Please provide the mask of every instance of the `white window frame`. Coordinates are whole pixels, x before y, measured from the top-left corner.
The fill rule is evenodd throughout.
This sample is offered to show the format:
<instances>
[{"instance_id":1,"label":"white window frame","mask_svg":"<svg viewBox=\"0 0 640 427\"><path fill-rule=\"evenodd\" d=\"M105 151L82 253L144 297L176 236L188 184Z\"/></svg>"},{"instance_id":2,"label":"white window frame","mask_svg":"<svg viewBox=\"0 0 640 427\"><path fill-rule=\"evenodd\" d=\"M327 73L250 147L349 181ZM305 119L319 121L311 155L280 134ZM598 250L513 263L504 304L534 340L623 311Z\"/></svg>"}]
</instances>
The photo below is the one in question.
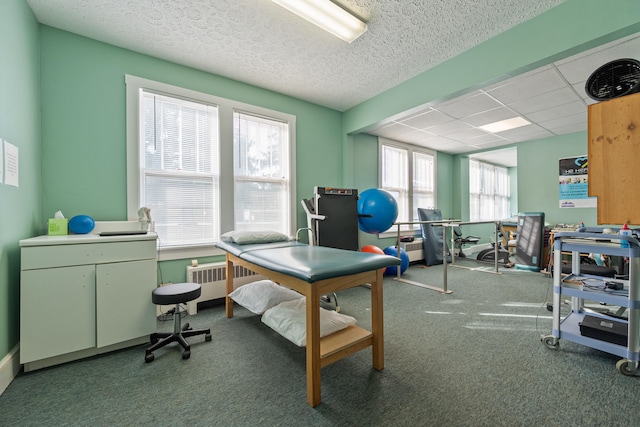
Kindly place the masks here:
<instances>
[{"instance_id":1,"label":"white window frame","mask_svg":"<svg viewBox=\"0 0 640 427\"><path fill-rule=\"evenodd\" d=\"M209 94L130 75L125 75L126 91L127 169L127 219L137 222L140 196L139 143L140 136L139 119L142 107L139 93L143 89L176 97L218 106L220 151L218 155L220 163L220 229L222 233L232 230L234 226L234 203L227 202L234 199L233 142L233 111L241 111L282 121L289 124L289 198L289 234L294 236L297 210L295 179L296 171L295 161L296 157L296 116L219 97ZM162 260L183 259L219 255L223 252L211 245L183 247L160 249Z\"/></svg>"},{"instance_id":2,"label":"white window frame","mask_svg":"<svg viewBox=\"0 0 640 427\"><path fill-rule=\"evenodd\" d=\"M378 184L379 188L384 189L382 179L383 175L382 156L384 146L386 146L402 150L406 150L408 164L405 178L407 183L408 215L412 217L416 208L414 205L414 153L419 153L433 157L433 196L434 204L437 200L437 152L429 149L384 138L378 138L379 152L379 180ZM397 235L397 226L393 226L392 228L379 235L380 239ZM420 228L419 224L411 226L401 226L401 231L416 233ZM409 218L407 222L418 221L418 218ZM423 208L436 208L436 206L419 206Z\"/></svg>"}]
</instances>

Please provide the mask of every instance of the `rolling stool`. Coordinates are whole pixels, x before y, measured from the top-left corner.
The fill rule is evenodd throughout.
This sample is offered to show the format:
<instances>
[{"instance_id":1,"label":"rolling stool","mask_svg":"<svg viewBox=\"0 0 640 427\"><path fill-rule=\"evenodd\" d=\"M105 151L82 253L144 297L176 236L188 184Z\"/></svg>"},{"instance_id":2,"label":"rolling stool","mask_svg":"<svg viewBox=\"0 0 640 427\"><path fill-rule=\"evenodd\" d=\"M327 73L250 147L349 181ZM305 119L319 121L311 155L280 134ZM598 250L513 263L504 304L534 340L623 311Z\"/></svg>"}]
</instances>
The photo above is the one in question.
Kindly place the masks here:
<instances>
[{"instance_id":1,"label":"rolling stool","mask_svg":"<svg viewBox=\"0 0 640 427\"><path fill-rule=\"evenodd\" d=\"M157 305L168 305L175 304L174 315L174 329L173 333L161 332L154 333L150 335L150 339L151 345L146 348L145 361L147 363L154 361L154 351L172 342L178 342L183 349L182 358L187 360L190 356L190 345L184 338L197 335L205 334L205 341L212 341L210 329L199 329L195 330L190 328L188 323L181 327L180 305L198 298L201 294L201 286L196 283L179 283L158 287L152 291L152 302Z\"/></svg>"}]
</instances>

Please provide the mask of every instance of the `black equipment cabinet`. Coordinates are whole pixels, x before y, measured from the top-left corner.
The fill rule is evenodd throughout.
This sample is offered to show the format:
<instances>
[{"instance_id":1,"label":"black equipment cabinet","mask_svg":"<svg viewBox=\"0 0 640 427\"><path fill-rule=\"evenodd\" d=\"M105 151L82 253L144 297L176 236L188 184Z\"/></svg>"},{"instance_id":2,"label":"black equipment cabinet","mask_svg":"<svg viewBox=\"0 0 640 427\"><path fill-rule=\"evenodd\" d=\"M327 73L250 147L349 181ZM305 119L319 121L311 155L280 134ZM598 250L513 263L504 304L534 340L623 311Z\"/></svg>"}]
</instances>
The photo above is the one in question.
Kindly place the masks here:
<instances>
[{"instance_id":1,"label":"black equipment cabinet","mask_svg":"<svg viewBox=\"0 0 640 427\"><path fill-rule=\"evenodd\" d=\"M324 216L324 219L316 222L316 238L319 245L341 249L353 250L355 251L359 250L358 221L358 193L357 189L347 189L324 187L316 187L314 192L315 202L315 213Z\"/></svg>"}]
</instances>

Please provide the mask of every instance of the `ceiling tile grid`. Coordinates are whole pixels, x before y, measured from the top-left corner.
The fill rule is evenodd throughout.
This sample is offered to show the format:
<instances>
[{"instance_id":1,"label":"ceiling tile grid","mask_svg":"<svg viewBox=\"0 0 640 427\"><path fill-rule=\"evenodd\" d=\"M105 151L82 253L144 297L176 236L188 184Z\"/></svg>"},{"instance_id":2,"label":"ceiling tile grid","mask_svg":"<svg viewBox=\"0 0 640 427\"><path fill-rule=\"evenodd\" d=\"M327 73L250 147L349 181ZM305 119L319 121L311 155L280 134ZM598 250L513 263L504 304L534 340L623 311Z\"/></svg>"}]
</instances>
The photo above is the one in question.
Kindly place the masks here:
<instances>
[{"instance_id":1,"label":"ceiling tile grid","mask_svg":"<svg viewBox=\"0 0 640 427\"><path fill-rule=\"evenodd\" d=\"M413 138L412 143L452 154L463 153L510 145L527 141L587 130L587 106L596 102L588 96L585 90L586 81L597 68L613 60L629 57L640 60L640 35L636 34L610 43L505 80L436 105L425 107L426 114L415 112L408 119L398 118L396 122L429 132L429 136L420 142ZM531 125L484 136L468 129L452 132L458 122L476 129L481 126L522 115ZM501 150L492 158L495 163L515 167L516 161L515 147L508 150ZM458 142L449 147L440 140L437 146L431 142L434 135ZM439 118L439 122L447 125L436 126L430 121L426 120L431 115ZM369 132L376 135L378 128Z\"/></svg>"}]
</instances>

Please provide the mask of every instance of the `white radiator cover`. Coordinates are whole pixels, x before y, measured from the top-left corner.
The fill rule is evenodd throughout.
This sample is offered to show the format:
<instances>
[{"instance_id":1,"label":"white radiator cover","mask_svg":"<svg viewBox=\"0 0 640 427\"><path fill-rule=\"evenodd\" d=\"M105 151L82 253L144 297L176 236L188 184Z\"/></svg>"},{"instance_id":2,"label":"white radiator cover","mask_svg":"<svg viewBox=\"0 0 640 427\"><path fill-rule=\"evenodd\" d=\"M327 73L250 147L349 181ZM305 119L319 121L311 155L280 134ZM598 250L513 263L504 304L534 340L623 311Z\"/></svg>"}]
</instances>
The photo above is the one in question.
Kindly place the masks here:
<instances>
[{"instance_id":1,"label":"white radiator cover","mask_svg":"<svg viewBox=\"0 0 640 427\"><path fill-rule=\"evenodd\" d=\"M192 315L197 313L197 303L226 297L226 262L219 262L186 267L186 282L197 283L201 284L201 296L195 300L186 303L188 315ZM234 289L248 283L264 279L264 276L258 274L241 266L234 266ZM168 311L173 306L158 306L158 314Z\"/></svg>"},{"instance_id":2,"label":"white radiator cover","mask_svg":"<svg viewBox=\"0 0 640 427\"><path fill-rule=\"evenodd\" d=\"M424 255L423 242L421 238L417 238L412 242L401 242L400 245L401 248L404 249L408 256L410 262L420 261L424 260Z\"/></svg>"}]
</instances>

